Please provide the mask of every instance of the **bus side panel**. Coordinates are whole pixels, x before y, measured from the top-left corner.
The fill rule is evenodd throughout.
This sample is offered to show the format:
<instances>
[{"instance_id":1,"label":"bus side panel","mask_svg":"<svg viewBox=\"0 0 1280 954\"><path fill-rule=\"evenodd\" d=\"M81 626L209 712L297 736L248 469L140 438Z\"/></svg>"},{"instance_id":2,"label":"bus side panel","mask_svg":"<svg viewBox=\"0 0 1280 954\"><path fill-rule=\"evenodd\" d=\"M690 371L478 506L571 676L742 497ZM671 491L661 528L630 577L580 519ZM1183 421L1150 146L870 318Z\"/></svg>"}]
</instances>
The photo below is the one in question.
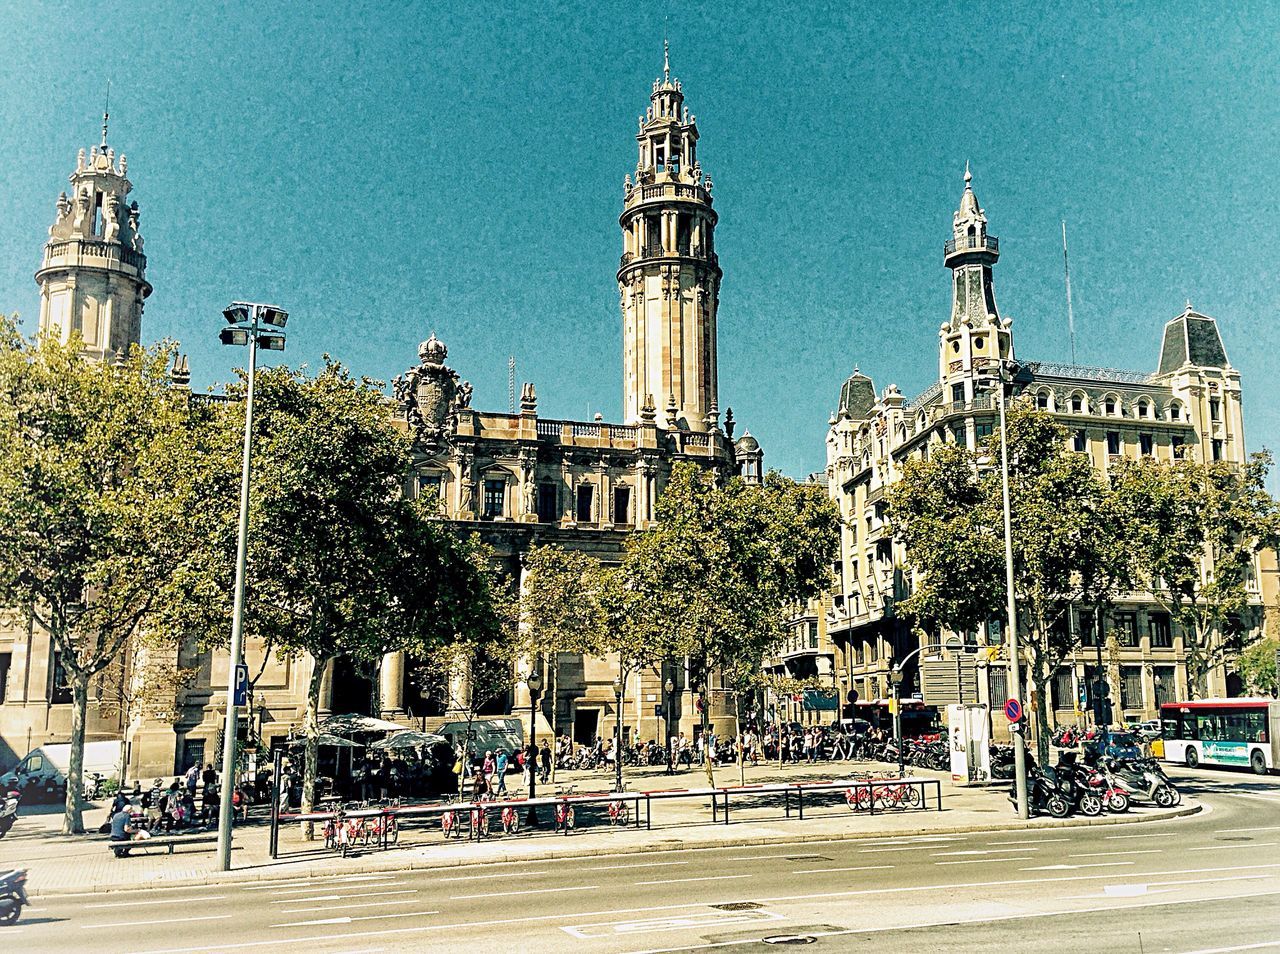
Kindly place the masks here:
<instances>
[{"instance_id":1,"label":"bus side panel","mask_svg":"<svg viewBox=\"0 0 1280 954\"><path fill-rule=\"evenodd\" d=\"M1163 740L1164 744L1164 761L1169 762L1182 764L1185 760L1185 752L1188 743L1184 740L1166 739Z\"/></svg>"}]
</instances>

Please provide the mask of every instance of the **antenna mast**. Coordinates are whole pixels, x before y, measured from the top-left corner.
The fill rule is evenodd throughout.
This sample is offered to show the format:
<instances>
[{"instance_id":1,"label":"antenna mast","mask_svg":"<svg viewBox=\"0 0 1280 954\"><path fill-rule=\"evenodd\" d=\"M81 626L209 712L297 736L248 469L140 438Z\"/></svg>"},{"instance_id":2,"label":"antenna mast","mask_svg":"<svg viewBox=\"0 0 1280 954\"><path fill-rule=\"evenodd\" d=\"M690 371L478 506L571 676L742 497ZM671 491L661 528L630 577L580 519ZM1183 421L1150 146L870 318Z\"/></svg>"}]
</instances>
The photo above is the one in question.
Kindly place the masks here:
<instances>
[{"instance_id":1,"label":"antenna mast","mask_svg":"<svg viewBox=\"0 0 1280 954\"><path fill-rule=\"evenodd\" d=\"M1071 365L1076 367L1076 344L1072 298L1067 245L1067 237L1065 225L1065 220L1062 220L1062 232L1065 282L1070 344Z\"/></svg>"},{"instance_id":2,"label":"antenna mast","mask_svg":"<svg viewBox=\"0 0 1280 954\"><path fill-rule=\"evenodd\" d=\"M508 365L508 382L509 410L511 414L515 414L515 393L516 361L514 355L510 355Z\"/></svg>"}]
</instances>

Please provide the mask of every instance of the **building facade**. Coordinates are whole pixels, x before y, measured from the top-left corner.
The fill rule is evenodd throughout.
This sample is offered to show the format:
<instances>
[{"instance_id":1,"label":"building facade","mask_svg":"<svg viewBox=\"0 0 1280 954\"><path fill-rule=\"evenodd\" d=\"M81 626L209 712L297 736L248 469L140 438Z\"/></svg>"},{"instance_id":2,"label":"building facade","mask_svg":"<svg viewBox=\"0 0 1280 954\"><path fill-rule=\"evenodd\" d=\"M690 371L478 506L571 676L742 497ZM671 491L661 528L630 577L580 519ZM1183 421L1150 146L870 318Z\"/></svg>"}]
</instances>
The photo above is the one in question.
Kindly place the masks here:
<instances>
[{"instance_id":1,"label":"building facade","mask_svg":"<svg viewBox=\"0 0 1280 954\"><path fill-rule=\"evenodd\" d=\"M938 331L938 377L922 394L908 399L892 384L878 392L870 378L856 369L843 384L827 436L827 486L844 519L840 558L826 622L837 683L866 700L890 696L889 670L920 645L894 613L895 603L907 595L906 556L887 523L886 489L899 477L905 460L927 456L931 447L947 441L973 449L998 426L995 397L979 383L983 370L998 360L1016 358L1012 322L998 313L993 275L1001 250L974 193L967 168L964 189L942 262L951 273L953 307ZM1071 449L1087 455L1102 473L1125 458L1245 461L1240 375L1230 364L1216 321L1188 305L1164 326L1153 372L1094 368L1039 361L1021 361L1013 385L1018 398L1052 414L1067 428ZM1165 611L1150 598L1130 593L1103 621L1101 646L1089 612L1073 608L1069 625L1082 636L1082 646L1052 678L1051 699L1036 702L1053 710L1056 721L1075 722L1099 669L1108 681L1117 721L1153 718L1160 703L1188 697L1181 633ZM974 668L975 649L1002 640L1002 622L997 620L973 633L934 635L959 637L966 679L975 677L977 701L1001 704L1007 695L1004 663ZM1247 626L1263 624L1265 569L1274 555L1261 555ZM1199 694L1239 694L1238 680L1219 668ZM914 661L904 668L904 696L920 689L920 673Z\"/></svg>"},{"instance_id":2,"label":"building facade","mask_svg":"<svg viewBox=\"0 0 1280 954\"><path fill-rule=\"evenodd\" d=\"M658 498L676 462L687 461L759 481L764 453L749 432L735 440L732 410L719 420L716 313L721 275L713 239L717 216L697 152L697 124L684 105L682 86L665 64L640 123L637 167L624 178L621 263L617 275L623 326L624 423L540 418L534 384L525 383L514 414L473 409L472 387L447 365L448 347L432 333L421 345L416 362L392 384L395 419L413 438L414 468L404 492L433 494L443 518L463 532L477 532L512 579L522 579L521 555L534 545L549 544L587 552L607 563L619 559L627 533L652 525ZM71 178L74 200L61 196L40 269L41 331L82 335L87 353L103 361L141 341L142 301L149 293L136 204L124 205L132 187L104 136L102 145L81 154ZM527 670L538 667L548 688L536 706L539 737L553 730L582 742L611 735L620 718L627 738L661 739L674 730L693 735L700 720L687 672L677 665L629 677L620 713L616 697L617 660L561 655L553 660L531 660L512 675L513 688L481 711L530 718ZM172 774L195 762L211 761L220 747L229 664L225 654L179 650L170 664L189 675L172 716L159 719L123 710L106 679L91 698L87 740L128 739L130 777ZM0 619L0 742L0 765L7 765L36 745L70 738L70 698L48 638L16 611ZM382 662L375 684L342 660L331 663L320 688L322 713L364 712L430 729L455 716L446 700L422 696L414 681L412 661L393 653ZM279 744L301 725L311 666L306 659L264 658L264 648L249 635L244 658L257 678L247 719L266 744ZM732 706L713 681L710 704L713 725L723 731L733 722ZM184 357L174 367L175 387L185 387L190 377Z\"/></svg>"}]
</instances>

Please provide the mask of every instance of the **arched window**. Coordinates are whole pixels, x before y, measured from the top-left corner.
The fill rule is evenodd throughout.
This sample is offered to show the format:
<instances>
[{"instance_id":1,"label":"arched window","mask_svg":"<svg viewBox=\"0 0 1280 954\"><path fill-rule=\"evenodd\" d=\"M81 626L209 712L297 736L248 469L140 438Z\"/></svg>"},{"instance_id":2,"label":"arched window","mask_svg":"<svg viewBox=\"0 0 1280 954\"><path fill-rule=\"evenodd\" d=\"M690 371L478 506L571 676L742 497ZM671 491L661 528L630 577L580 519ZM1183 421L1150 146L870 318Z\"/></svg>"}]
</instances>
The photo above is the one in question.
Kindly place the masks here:
<instances>
[{"instance_id":1,"label":"arched window","mask_svg":"<svg viewBox=\"0 0 1280 954\"><path fill-rule=\"evenodd\" d=\"M1104 414L1108 416L1117 416L1121 413L1120 410L1121 405L1116 395L1112 394L1105 395L1103 403Z\"/></svg>"},{"instance_id":2,"label":"arched window","mask_svg":"<svg viewBox=\"0 0 1280 954\"><path fill-rule=\"evenodd\" d=\"M1170 403L1168 410L1168 416L1171 421L1180 421L1184 419L1183 409L1180 402L1175 400Z\"/></svg>"},{"instance_id":3,"label":"arched window","mask_svg":"<svg viewBox=\"0 0 1280 954\"><path fill-rule=\"evenodd\" d=\"M1035 401L1037 410L1048 411L1053 409L1052 392L1047 389L1042 389L1036 392Z\"/></svg>"},{"instance_id":4,"label":"arched window","mask_svg":"<svg viewBox=\"0 0 1280 954\"><path fill-rule=\"evenodd\" d=\"M1088 413L1088 400L1086 396L1083 392L1077 391L1072 394L1070 398L1070 405L1072 414L1083 414Z\"/></svg>"}]
</instances>

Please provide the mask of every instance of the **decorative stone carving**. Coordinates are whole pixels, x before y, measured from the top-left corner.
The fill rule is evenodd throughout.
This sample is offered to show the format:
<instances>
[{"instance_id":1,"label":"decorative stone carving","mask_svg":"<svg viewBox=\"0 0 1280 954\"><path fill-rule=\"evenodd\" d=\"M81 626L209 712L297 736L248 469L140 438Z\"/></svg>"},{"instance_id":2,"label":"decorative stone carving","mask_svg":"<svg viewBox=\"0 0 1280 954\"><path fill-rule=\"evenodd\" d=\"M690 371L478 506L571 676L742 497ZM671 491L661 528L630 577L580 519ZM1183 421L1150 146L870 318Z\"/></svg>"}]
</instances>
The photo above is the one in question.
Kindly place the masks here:
<instances>
[{"instance_id":1,"label":"decorative stone carving","mask_svg":"<svg viewBox=\"0 0 1280 954\"><path fill-rule=\"evenodd\" d=\"M469 406L473 387L467 382L460 382L456 372L444 364L448 354L447 347L433 334L419 346L420 364L393 380L393 397L404 411L406 419L414 429L414 438L430 448L448 440L456 430L457 410Z\"/></svg>"},{"instance_id":2,"label":"decorative stone carving","mask_svg":"<svg viewBox=\"0 0 1280 954\"><path fill-rule=\"evenodd\" d=\"M136 201L130 204L128 217L129 223L129 229L132 237L131 241L132 247L136 252L143 252L144 241L139 229L139 223L140 215L138 205Z\"/></svg>"},{"instance_id":3,"label":"decorative stone carving","mask_svg":"<svg viewBox=\"0 0 1280 954\"><path fill-rule=\"evenodd\" d=\"M537 405L537 400L533 382L524 382L522 388L520 402L521 413L530 414L536 413Z\"/></svg>"},{"instance_id":4,"label":"decorative stone carving","mask_svg":"<svg viewBox=\"0 0 1280 954\"><path fill-rule=\"evenodd\" d=\"M117 196L108 194L103 203L103 241L108 242L116 242L119 237L119 200Z\"/></svg>"}]
</instances>

